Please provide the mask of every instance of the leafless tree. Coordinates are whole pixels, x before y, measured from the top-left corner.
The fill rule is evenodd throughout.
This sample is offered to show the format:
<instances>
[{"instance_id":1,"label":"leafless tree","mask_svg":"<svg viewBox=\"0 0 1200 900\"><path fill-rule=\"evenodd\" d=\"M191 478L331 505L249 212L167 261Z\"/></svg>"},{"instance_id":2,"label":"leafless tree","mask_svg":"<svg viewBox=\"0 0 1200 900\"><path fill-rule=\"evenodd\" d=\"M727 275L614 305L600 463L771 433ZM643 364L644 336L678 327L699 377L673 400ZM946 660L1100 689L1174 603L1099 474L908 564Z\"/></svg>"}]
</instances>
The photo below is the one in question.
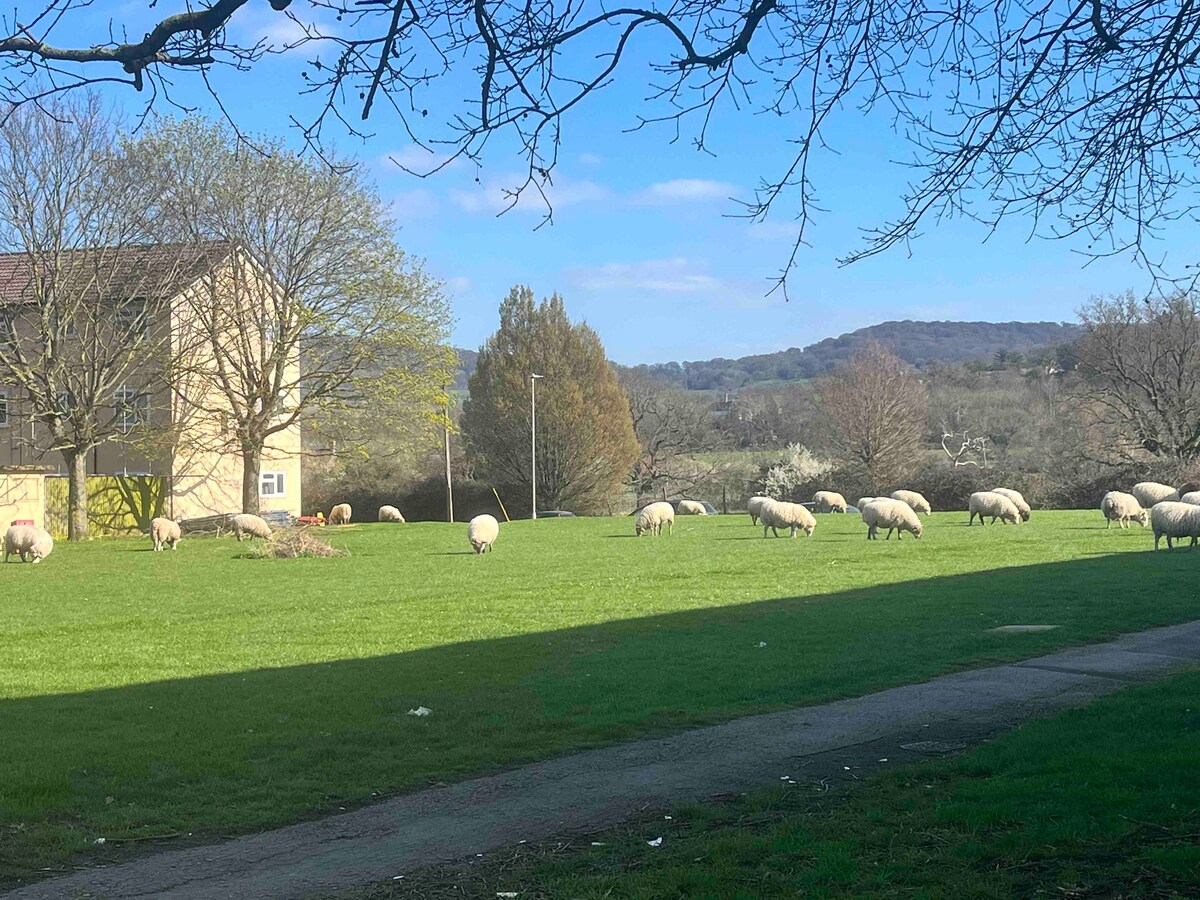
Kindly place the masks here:
<instances>
[{"instance_id":1,"label":"leafless tree","mask_svg":"<svg viewBox=\"0 0 1200 900\"><path fill-rule=\"evenodd\" d=\"M476 159L496 132L507 132L524 154L525 174L511 190L547 191L566 121L589 98L636 68L631 47L655 39L647 100L633 121L639 127L665 122L672 138L686 130L700 149L730 109L793 117L795 153L746 200L745 215L764 219L786 195L796 221L796 246L782 276L791 270L817 204L816 181L829 123L846 110L875 113L912 141L915 173L898 218L879 224L847 259L858 259L910 241L924 224L944 216L968 216L993 225L1012 213L1028 216L1045 237L1082 236L1096 255L1133 251L1159 273L1146 241L1160 224L1196 213L1196 164L1200 159L1200 119L1196 107L1200 19L1198 0L1114 2L1110 0L1070 0L1062 4L971 1L932 7L908 0L737 0L692 0L614 7L550 0L538 3L431 0L311 0L303 12L293 0L270 0L270 7L296 24L307 63L298 92L312 95L318 108L300 125L314 144L331 118L354 131L382 104L418 142ZM155 99L170 98L172 80L187 71L205 79L216 65L251 71L271 46L237 41L229 26L250 5L247 0L177 0L139 40L128 40L121 20L71 47L56 41L95 11L91 0L41 0L8 21L0 55L8 64L6 95L16 102L44 95L46 89L28 87L29 75L41 73L56 90L103 80L125 82ZM446 81L471 104L430 111L425 89L453 70L472 72Z\"/></svg>"},{"instance_id":2,"label":"leafless tree","mask_svg":"<svg viewBox=\"0 0 1200 900\"><path fill-rule=\"evenodd\" d=\"M147 368L163 336L163 300L168 299L197 259L180 246L148 247L140 219L125 202L130 189L114 138L114 123L94 94L79 94L16 110L0 132L0 253L0 341L0 385L14 393L9 402L22 414L10 432L36 456L55 451L63 456L69 479L69 539L82 540L88 535L88 457L92 450L110 442L131 442L143 437L152 423L153 371Z\"/></svg>"},{"instance_id":3,"label":"leafless tree","mask_svg":"<svg viewBox=\"0 0 1200 900\"><path fill-rule=\"evenodd\" d=\"M1095 299L1080 312L1086 331L1076 349L1081 378L1077 392L1078 401L1087 405L1094 422L1105 434L1110 457L1130 462L1156 457L1174 460L1190 460L1200 456L1200 295L1184 293L1142 301L1131 295Z\"/></svg>"},{"instance_id":4,"label":"leafless tree","mask_svg":"<svg viewBox=\"0 0 1200 900\"><path fill-rule=\"evenodd\" d=\"M210 437L216 448L241 455L243 512L258 512L262 458L283 435L303 422L315 444L326 446L334 439L343 453L365 448L378 431L373 426L421 428L441 424L453 359L445 341L449 317L440 286L395 244L393 224L380 198L352 166L328 167L301 159L264 139L267 153L243 153L228 128L191 118L157 125L131 145L126 157L142 188L131 200L166 239L222 243L229 248L226 264L206 271L186 296L187 307L167 369L182 420ZM312 430L325 430L324 442Z\"/></svg>"},{"instance_id":5,"label":"leafless tree","mask_svg":"<svg viewBox=\"0 0 1200 900\"><path fill-rule=\"evenodd\" d=\"M719 434L715 431L711 406L702 399L683 391L663 387L651 380L628 375L622 380L629 402L635 432L642 449L630 475L630 483L638 497L656 496L662 491L686 491L714 475L719 466L698 460L695 454L716 449Z\"/></svg>"},{"instance_id":6,"label":"leafless tree","mask_svg":"<svg viewBox=\"0 0 1200 900\"><path fill-rule=\"evenodd\" d=\"M979 436L972 438L967 430L957 433L943 433L941 440L941 447L950 460L954 467L973 466L980 468L988 468L986 438Z\"/></svg>"},{"instance_id":7,"label":"leafless tree","mask_svg":"<svg viewBox=\"0 0 1200 900\"><path fill-rule=\"evenodd\" d=\"M819 389L822 407L829 424L829 441L842 458L863 472L875 490L895 485L922 465L925 446L923 438L927 417L924 387L909 366L881 345L873 342L864 349L855 353L849 364L826 378Z\"/></svg>"}]
</instances>

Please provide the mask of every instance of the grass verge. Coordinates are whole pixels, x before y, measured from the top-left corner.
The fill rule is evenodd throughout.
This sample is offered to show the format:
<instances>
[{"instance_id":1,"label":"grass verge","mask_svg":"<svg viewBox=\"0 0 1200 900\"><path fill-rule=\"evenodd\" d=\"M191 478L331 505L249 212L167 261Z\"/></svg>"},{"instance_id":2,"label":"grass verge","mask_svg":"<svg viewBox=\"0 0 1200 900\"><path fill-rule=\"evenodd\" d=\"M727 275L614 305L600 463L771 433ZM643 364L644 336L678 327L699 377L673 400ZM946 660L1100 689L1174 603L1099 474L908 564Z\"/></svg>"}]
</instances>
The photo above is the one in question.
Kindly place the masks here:
<instances>
[{"instance_id":1,"label":"grass verge","mask_svg":"<svg viewBox=\"0 0 1200 900\"><path fill-rule=\"evenodd\" d=\"M958 757L906 766L833 791L808 783L767 790L733 801L692 806L564 843L544 843L497 854L470 865L413 873L364 893L364 900L400 898L496 897L501 891L522 898L626 898L699 897L754 898L787 896L977 898L1036 897L1179 898L1200 896L1200 767L1196 766L1200 718L1200 674L1192 673L1151 686L1132 688L1087 706L1021 727Z\"/></svg>"}]
</instances>

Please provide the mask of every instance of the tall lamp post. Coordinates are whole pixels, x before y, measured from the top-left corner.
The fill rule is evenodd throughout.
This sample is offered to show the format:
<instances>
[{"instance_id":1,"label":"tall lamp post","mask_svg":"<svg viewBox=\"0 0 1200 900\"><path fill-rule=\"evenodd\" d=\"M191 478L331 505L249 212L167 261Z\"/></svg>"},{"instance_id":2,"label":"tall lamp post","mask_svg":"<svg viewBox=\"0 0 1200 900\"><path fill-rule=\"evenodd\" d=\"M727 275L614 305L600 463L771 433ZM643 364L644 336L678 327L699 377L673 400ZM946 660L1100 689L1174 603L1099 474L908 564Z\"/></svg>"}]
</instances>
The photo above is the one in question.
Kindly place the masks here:
<instances>
[{"instance_id":1,"label":"tall lamp post","mask_svg":"<svg viewBox=\"0 0 1200 900\"><path fill-rule=\"evenodd\" d=\"M537 520L537 486L536 463L536 381L545 376L531 372L531 485L532 519Z\"/></svg>"}]
</instances>

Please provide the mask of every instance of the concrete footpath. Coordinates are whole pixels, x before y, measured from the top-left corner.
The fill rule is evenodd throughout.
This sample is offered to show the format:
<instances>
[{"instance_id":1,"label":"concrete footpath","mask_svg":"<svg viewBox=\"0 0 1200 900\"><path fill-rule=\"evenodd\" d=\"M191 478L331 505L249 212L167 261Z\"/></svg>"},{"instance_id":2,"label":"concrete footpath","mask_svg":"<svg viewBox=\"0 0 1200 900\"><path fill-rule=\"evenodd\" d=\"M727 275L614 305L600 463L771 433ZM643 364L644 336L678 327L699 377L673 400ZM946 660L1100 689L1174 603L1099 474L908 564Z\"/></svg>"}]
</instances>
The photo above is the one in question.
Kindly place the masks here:
<instances>
[{"instance_id":1,"label":"concrete footpath","mask_svg":"<svg viewBox=\"0 0 1200 900\"><path fill-rule=\"evenodd\" d=\"M641 810L665 807L779 782L781 776L813 777L807 762L828 758L829 752L885 742L976 740L1040 715L1081 705L1124 686L1200 665L1200 621L1123 636L1113 642L1068 650L1020 662L957 673L848 700L740 719L671 736L589 751L443 787L407 794L349 813L213 845L159 853L129 863L86 871L15 890L8 898L218 898L222 900L293 898L350 891L425 866L442 864L523 840L531 841L615 824Z\"/></svg>"}]
</instances>

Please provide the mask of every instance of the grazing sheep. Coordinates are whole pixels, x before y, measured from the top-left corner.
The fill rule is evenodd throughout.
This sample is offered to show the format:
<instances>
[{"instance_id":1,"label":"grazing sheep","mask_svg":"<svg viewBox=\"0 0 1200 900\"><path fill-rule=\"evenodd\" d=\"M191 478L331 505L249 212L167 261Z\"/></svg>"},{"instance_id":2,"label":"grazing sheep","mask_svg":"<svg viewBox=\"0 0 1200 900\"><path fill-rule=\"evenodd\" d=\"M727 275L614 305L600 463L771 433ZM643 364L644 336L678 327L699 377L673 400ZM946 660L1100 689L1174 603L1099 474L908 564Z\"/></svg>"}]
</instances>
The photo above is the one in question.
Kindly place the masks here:
<instances>
[{"instance_id":1,"label":"grazing sheep","mask_svg":"<svg viewBox=\"0 0 1200 900\"><path fill-rule=\"evenodd\" d=\"M264 540L270 540L272 533L271 529L265 520L258 516L244 513L233 516L230 524L238 542L242 542L244 538L258 537Z\"/></svg>"},{"instance_id":2,"label":"grazing sheep","mask_svg":"<svg viewBox=\"0 0 1200 900\"><path fill-rule=\"evenodd\" d=\"M405 519L398 509L393 506L386 505L380 507L378 513L378 522L405 523Z\"/></svg>"},{"instance_id":3,"label":"grazing sheep","mask_svg":"<svg viewBox=\"0 0 1200 900\"><path fill-rule=\"evenodd\" d=\"M1190 547L1195 548L1200 537L1200 506L1173 501L1159 501L1150 510L1151 526L1153 530L1155 542L1155 551L1159 549L1160 538L1166 536L1168 549L1173 549L1173 540L1185 538L1190 538Z\"/></svg>"},{"instance_id":4,"label":"grazing sheep","mask_svg":"<svg viewBox=\"0 0 1200 900\"><path fill-rule=\"evenodd\" d=\"M490 550L498 536L499 530L499 524L496 518L488 514L482 514L471 519L468 525L468 539L475 553L480 554Z\"/></svg>"},{"instance_id":5,"label":"grazing sheep","mask_svg":"<svg viewBox=\"0 0 1200 900\"><path fill-rule=\"evenodd\" d=\"M40 527L25 525L14 525L7 530L4 541L4 562L7 563L10 554L17 554L22 562L32 561L35 565L53 552L54 543L50 534Z\"/></svg>"},{"instance_id":6,"label":"grazing sheep","mask_svg":"<svg viewBox=\"0 0 1200 900\"><path fill-rule=\"evenodd\" d=\"M983 525L985 516L990 516L993 525L998 517L1003 523L1019 524L1021 520L1021 515L1015 504L1009 498L994 492L983 491L971 494L969 501L969 526L973 524L974 517L978 515Z\"/></svg>"},{"instance_id":7,"label":"grazing sheep","mask_svg":"<svg viewBox=\"0 0 1200 900\"><path fill-rule=\"evenodd\" d=\"M870 503L879 498L875 497L859 497L855 505L860 512Z\"/></svg>"},{"instance_id":8,"label":"grazing sheep","mask_svg":"<svg viewBox=\"0 0 1200 900\"><path fill-rule=\"evenodd\" d=\"M1023 521L1029 521L1031 514L1031 507L1020 492L1012 489L1004 488L992 488L991 493L999 494L1009 499L1017 509L1020 514Z\"/></svg>"},{"instance_id":9,"label":"grazing sheep","mask_svg":"<svg viewBox=\"0 0 1200 900\"><path fill-rule=\"evenodd\" d=\"M1200 505L1200 490L1192 491L1181 495L1180 502L1196 505Z\"/></svg>"},{"instance_id":10,"label":"grazing sheep","mask_svg":"<svg viewBox=\"0 0 1200 900\"><path fill-rule=\"evenodd\" d=\"M900 541L903 531L910 531L917 540L922 536L923 527L914 508L904 500L889 498L878 498L862 511L862 519L868 526L868 540L877 539L877 531L881 528L888 528L886 539L890 539L891 533L895 530Z\"/></svg>"},{"instance_id":11,"label":"grazing sheep","mask_svg":"<svg viewBox=\"0 0 1200 900\"><path fill-rule=\"evenodd\" d=\"M1152 482L1141 482L1134 485L1130 492L1133 494L1143 508L1149 509L1159 502L1177 502L1180 496L1178 491L1168 485Z\"/></svg>"},{"instance_id":12,"label":"grazing sheep","mask_svg":"<svg viewBox=\"0 0 1200 900\"><path fill-rule=\"evenodd\" d=\"M831 491L818 491L814 495L812 500L815 512L825 513L830 512L838 512L845 513L848 505L843 495L839 493Z\"/></svg>"},{"instance_id":13,"label":"grazing sheep","mask_svg":"<svg viewBox=\"0 0 1200 900\"><path fill-rule=\"evenodd\" d=\"M890 499L900 501L906 503L915 513L931 514L931 506L925 497L918 492L906 490L896 490L890 495Z\"/></svg>"},{"instance_id":14,"label":"grazing sheep","mask_svg":"<svg viewBox=\"0 0 1200 900\"><path fill-rule=\"evenodd\" d=\"M639 512L635 521L635 534L639 537L646 533L656 536L660 535L662 527L666 524L669 534L673 534L673 524L676 512L669 502L657 501L646 505Z\"/></svg>"},{"instance_id":15,"label":"grazing sheep","mask_svg":"<svg viewBox=\"0 0 1200 900\"><path fill-rule=\"evenodd\" d=\"M1140 523L1144 529L1149 525L1149 514L1138 502L1136 497L1127 493L1116 491L1110 491L1104 495L1100 507L1107 521L1106 528L1111 528L1111 521L1118 521L1120 528L1127 528L1130 520Z\"/></svg>"},{"instance_id":16,"label":"grazing sheep","mask_svg":"<svg viewBox=\"0 0 1200 900\"><path fill-rule=\"evenodd\" d=\"M169 544L172 551L176 550L178 544L182 538L180 525L169 518L157 517L152 520L150 533L153 543L155 552L162 551L164 544Z\"/></svg>"},{"instance_id":17,"label":"grazing sheep","mask_svg":"<svg viewBox=\"0 0 1200 900\"><path fill-rule=\"evenodd\" d=\"M708 515L707 509L702 502L691 500L680 500L676 511L680 515Z\"/></svg>"},{"instance_id":18,"label":"grazing sheep","mask_svg":"<svg viewBox=\"0 0 1200 900\"><path fill-rule=\"evenodd\" d=\"M769 528L778 538L778 528L787 528L790 532L790 537L794 538L799 530L803 530L807 536L811 536L816 526L816 521L812 514L801 504L773 500L764 505L760 513L760 518L764 528L764 539Z\"/></svg>"},{"instance_id":19,"label":"grazing sheep","mask_svg":"<svg viewBox=\"0 0 1200 900\"><path fill-rule=\"evenodd\" d=\"M752 525L757 525L762 506L772 499L764 496L754 496L749 499L747 503L747 510L752 520Z\"/></svg>"},{"instance_id":20,"label":"grazing sheep","mask_svg":"<svg viewBox=\"0 0 1200 900\"><path fill-rule=\"evenodd\" d=\"M328 519L329 525L341 525L350 524L352 515L352 509L349 503L342 503L334 506L331 510Z\"/></svg>"}]
</instances>

